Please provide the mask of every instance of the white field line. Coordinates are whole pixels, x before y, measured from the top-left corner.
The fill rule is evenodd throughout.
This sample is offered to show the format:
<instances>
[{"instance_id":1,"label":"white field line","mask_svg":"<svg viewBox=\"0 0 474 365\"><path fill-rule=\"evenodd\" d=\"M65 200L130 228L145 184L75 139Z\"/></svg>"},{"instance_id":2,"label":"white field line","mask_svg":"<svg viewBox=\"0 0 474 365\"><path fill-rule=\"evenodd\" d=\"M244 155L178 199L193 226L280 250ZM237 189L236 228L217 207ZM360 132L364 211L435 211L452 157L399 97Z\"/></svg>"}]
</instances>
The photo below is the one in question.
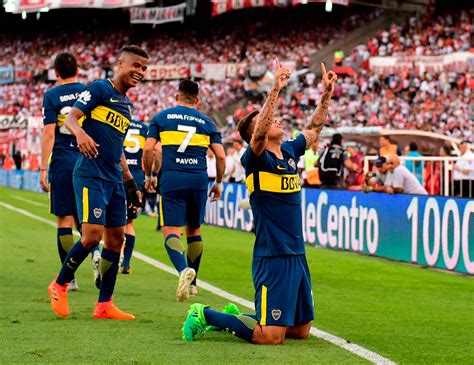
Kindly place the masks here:
<instances>
[{"instance_id":1,"label":"white field line","mask_svg":"<svg viewBox=\"0 0 474 365\"><path fill-rule=\"evenodd\" d=\"M354 343L350 343L344 339L313 327L312 326L310 333L314 336L320 338L344 349L375 364L388 365L395 365L396 363L374 352L364 348ZM230 293L201 280L198 281L198 286L216 295L233 302L254 310L254 303L245 299ZM158 261L139 252L134 251L133 256L159 269L175 276L179 276L178 275L175 269ZM13 206L4 202L0 201L0 205L6 208L47 224L56 228L56 223L42 217L31 213L27 211ZM76 231L75 234L79 235Z\"/></svg>"},{"instance_id":2,"label":"white field line","mask_svg":"<svg viewBox=\"0 0 474 365\"><path fill-rule=\"evenodd\" d=\"M17 195L11 195L11 197L17 200L28 203L32 205L43 207L47 207L49 206L48 204L35 201L27 199Z\"/></svg>"}]
</instances>

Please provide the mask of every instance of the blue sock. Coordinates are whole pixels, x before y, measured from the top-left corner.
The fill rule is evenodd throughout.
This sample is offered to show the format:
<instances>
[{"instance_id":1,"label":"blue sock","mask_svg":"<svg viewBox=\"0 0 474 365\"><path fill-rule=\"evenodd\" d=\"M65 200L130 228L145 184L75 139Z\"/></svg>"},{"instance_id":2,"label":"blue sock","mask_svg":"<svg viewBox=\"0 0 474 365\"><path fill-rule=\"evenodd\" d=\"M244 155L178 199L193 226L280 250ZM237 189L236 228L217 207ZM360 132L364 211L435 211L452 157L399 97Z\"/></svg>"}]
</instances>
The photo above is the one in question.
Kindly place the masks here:
<instances>
[{"instance_id":1,"label":"blue sock","mask_svg":"<svg viewBox=\"0 0 474 365\"><path fill-rule=\"evenodd\" d=\"M99 268L101 280L100 290L99 295L99 302L106 302L110 301L111 296L112 297L115 285L118 271L118 265L120 258L120 253L109 250L104 247L102 250L100 263Z\"/></svg>"},{"instance_id":2,"label":"blue sock","mask_svg":"<svg viewBox=\"0 0 474 365\"><path fill-rule=\"evenodd\" d=\"M188 247L187 252L187 258L188 266L196 271L196 276L191 284L196 285L196 281L199 268L203 250L203 245L202 238L199 234L198 236L187 237L187 243Z\"/></svg>"},{"instance_id":3,"label":"blue sock","mask_svg":"<svg viewBox=\"0 0 474 365\"><path fill-rule=\"evenodd\" d=\"M181 241L178 236L174 234L171 234L166 237L165 242L165 247L167 251L169 257L178 272L180 272L188 266L186 260L185 255L185 251Z\"/></svg>"},{"instance_id":4,"label":"blue sock","mask_svg":"<svg viewBox=\"0 0 474 365\"><path fill-rule=\"evenodd\" d=\"M57 246L59 255L61 262L61 264L63 264L68 253L75 243L72 231L72 228L58 228L57 231Z\"/></svg>"},{"instance_id":5,"label":"blue sock","mask_svg":"<svg viewBox=\"0 0 474 365\"><path fill-rule=\"evenodd\" d=\"M124 256L122 264L122 267L126 268L130 267L130 261L134 247L135 243L135 235L125 234L125 239Z\"/></svg>"},{"instance_id":6,"label":"blue sock","mask_svg":"<svg viewBox=\"0 0 474 365\"><path fill-rule=\"evenodd\" d=\"M211 325L223 329L230 333L251 343L254 329L257 323L255 319L249 316L245 315L237 315L227 314L213 310L208 308L204 308L204 316L208 325Z\"/></svg>"},{"instance_id":7,"label":"blue sock","mask_svg":"<svg viewBox=\"0 0 474 365\"><path fill-rule=\"evenodd\" d=\"M83 246L80 240L78 240L71 249L66 257L63 265L56 281L59 285L63 285L70 282L74 278L74 274L77 269L84 260L88 255L90 251Z\"/></svg>"}]
</instances>

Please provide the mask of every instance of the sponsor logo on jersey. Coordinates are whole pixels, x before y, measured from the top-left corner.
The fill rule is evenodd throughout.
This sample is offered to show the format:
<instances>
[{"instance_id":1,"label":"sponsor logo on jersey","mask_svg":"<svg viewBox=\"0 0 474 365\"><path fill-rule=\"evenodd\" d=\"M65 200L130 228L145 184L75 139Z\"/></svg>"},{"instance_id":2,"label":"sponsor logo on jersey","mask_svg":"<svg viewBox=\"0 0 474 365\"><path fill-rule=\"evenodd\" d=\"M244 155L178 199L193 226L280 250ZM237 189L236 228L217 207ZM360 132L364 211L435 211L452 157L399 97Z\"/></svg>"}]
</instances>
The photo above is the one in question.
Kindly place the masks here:
<instances>
[{"instance_id":1,"label":"sponsor logo on jersey","mask_svg":"<svg viewBox=\"0 0 474 365\"><path fill-rule=\"evenodd\" d=\"M127 165L131 165L136 166L138 165L138 160L136 159L128 159L126 160L127 164Z\"/></svg>"},{"instance_id":2,"label":"sponsor logo on jersey","mask_svg":"<svg viewBox=\"0 0 474 365\"><path fill-rule=\"evenodd\" d=\"M286 170L286 168L282 166L278 165L277 165L276 169L277 167L277 169L282 171Z\"/></svg>"},{"instance_id":3,"label":"sponsor logo on jersey","mask_svg":"<svg viewBox=\"0 0 474 365\"><path fill-rule=\"evenodd\" d=\"M167 119L176 119L189 121L193 121L201 124L205 124L205 123L204 119L188 115L184 114L176 114L172 113L167 115Z\"/></svg>"},{"instance_id":4,"label":"sponsor logo on jersey","mask_svg":"<svg viewBox=\"0 0 474 365\"><path fill-rule=\"evenodd\" d=\"M102 122L111 126L119 131L124 134L125 134L128 129L131 121L120 113L104 106L100 105L95 108L91 113L91 117L96 120Z\"/></svg>"},{"instance_id":5,"label":"sponsor logo on jersey","mask_svg":"<svg viewBox=\"0 0 474 365\"><path fill-rule=\"evenodd\" d=\"M176 162L177 164L186 165L198 165L198 159L196 158L176 158Z\"/></svg>"},{"instance_id":6,"label":"sponsor logo on jersey","mask_svg":"<svg viewBox=\"0 0 474 365\"><path fill-rule=\"evenodd\" d=\"M91 100L91 95L90 91L86 90L79 95L79 97L78 101L85 105Z\"/></svg>"},{"instance_id":7,"label":"sponsor logo on jersey","mask_svg":"<svg viewBox=\"0 0 474 365\"><path fill-rule=\"evenodd\" d=\"M118 99L110 98L110 102L115 103L121 101Z\"/></svg>"},{"instance_id":8,"label":"sponsor logo on jersey","mask_svg":"<svg viewBox=\"0 0 474 365\"><path fill-rule=\"evenodd\" d=\"M63 102L75 100L79 97L80 94L78 93L73 94L63 95L59 97L61 103L62 102Z\"/></svg>"}]
</instances>

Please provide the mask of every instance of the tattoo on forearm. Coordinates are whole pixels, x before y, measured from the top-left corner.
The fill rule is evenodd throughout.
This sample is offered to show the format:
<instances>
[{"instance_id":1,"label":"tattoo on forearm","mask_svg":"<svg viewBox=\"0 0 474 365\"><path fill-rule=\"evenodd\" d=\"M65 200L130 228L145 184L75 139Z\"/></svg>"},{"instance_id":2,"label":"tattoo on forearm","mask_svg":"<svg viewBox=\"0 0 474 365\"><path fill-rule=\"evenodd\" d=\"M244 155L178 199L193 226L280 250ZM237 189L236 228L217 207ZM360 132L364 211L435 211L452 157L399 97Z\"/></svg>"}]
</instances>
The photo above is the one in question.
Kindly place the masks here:
<instances>
[{"instance_id":1,"label":"tattoo on forearm","mask_svg":"<svg viewBox=\"0 0 474 365\"><path fill-rule=\"evenodd\" d=\"M327 114L332 93L331 90L326 89L316 110L311 117L309 128L314 129L319 133L322 129L327 118Z\"/></svg>"},{"instance_id":2,"label":"tattoo on forearm","mask_svg":"<svg viewBox=\"0 0 474 365\"><path fill-rule=\"evenodd\" d=\"M272 89L263 107L258 116L257 122L255 127L255 131L253 137L256 140L260 140L265 139L272 124L273 120L273 116L276 108L278 98L279 90Z\"/></svg>"}]
</instances>

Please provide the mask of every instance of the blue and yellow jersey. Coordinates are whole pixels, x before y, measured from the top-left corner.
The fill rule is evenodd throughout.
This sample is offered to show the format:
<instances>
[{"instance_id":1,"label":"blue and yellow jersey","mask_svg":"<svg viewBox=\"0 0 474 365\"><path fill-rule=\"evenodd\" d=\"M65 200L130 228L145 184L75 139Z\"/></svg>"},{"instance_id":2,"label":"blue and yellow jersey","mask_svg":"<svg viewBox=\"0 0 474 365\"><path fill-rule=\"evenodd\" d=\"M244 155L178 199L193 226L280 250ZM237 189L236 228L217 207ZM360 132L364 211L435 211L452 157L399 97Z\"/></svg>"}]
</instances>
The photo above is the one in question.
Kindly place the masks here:
<instances>
[{"instance_id":1,"label":"blue and yellow jersey","mask_svg":"<svg viewBox=\"0 0 474 365\"><path fill-rule=\"evenodd\" d=\"M125 155L129 169L138 185L144 185L144 174L142 166L143 149L148 131L148 126L142 122L132 120L125 139L124 146Z\"/></svg>"},{"instance_id":2,"label":"blue and yellow jersey","mask_svg":"<svg viewBox=\"0 0 474 365\"><path fill-rule=\"evenodd\" d=\"M74 105L86 115L83 125L85 132L100 146L97 147L99 154L97 158L88 159L81 154L78 159L73 174L78 176L98 178L109 181L122 182L122 169L120 164L124 147L125 138L131 122L132 104L128 98L116 90L113 85L111 80L107 79L93 82L86 87Z\"/></svg>"},{"instance_id":3,"label":"blue and yellow jersey","mask_svg":"<svg viewBox=\"0 0 474 365\"><path fill-rule=\"evenodd\" d=\"M150 124L148 136L156 139L161 142L163 154L160 182L160 193L178 190L207 190L208 184L206 153L211 143L222 143L220 133L210 118L195 109L183 106L177 106L163 111L154 116Z\"/></svg>"},{"instance_id":4,"label":"blue and yellow jersey","mask_svg":"<svg viewBox=\"0 0 474 365\"><path fill-rule=\"evenodd\" d=\"M44 94L43 103L43 121L44 125L52 124L56 124L55 133L55 140L53 148L49 170L54 172L61 171L72 171L79 155L79 150L77 147L76 138L69 132L64 123L67 116L75 102L84 88L84 85L77 83L70 83L68 84L60 85L49 90Z\"/></svg>"},{"instance_id":5,"label":"blue and yellow jersey","mask_svg":"<svg viewBox=\"0 0 474 365\"><path fill-rule=\"evenodd\" d=\"M306 141L304 135L300 135L295 139L282 143L281 148L283 156L281 160L273 153L266 150L259 156L255 155L249 146L241 159L242 164L246 172L246 183L250 196L250 202L256 226L256 238L254 248L254 257L264 257L305 254L305 250L302 229L301 194L301 186L297 168L297 160L304 154L306 147Z\"/></svg>"}]
</instances>

